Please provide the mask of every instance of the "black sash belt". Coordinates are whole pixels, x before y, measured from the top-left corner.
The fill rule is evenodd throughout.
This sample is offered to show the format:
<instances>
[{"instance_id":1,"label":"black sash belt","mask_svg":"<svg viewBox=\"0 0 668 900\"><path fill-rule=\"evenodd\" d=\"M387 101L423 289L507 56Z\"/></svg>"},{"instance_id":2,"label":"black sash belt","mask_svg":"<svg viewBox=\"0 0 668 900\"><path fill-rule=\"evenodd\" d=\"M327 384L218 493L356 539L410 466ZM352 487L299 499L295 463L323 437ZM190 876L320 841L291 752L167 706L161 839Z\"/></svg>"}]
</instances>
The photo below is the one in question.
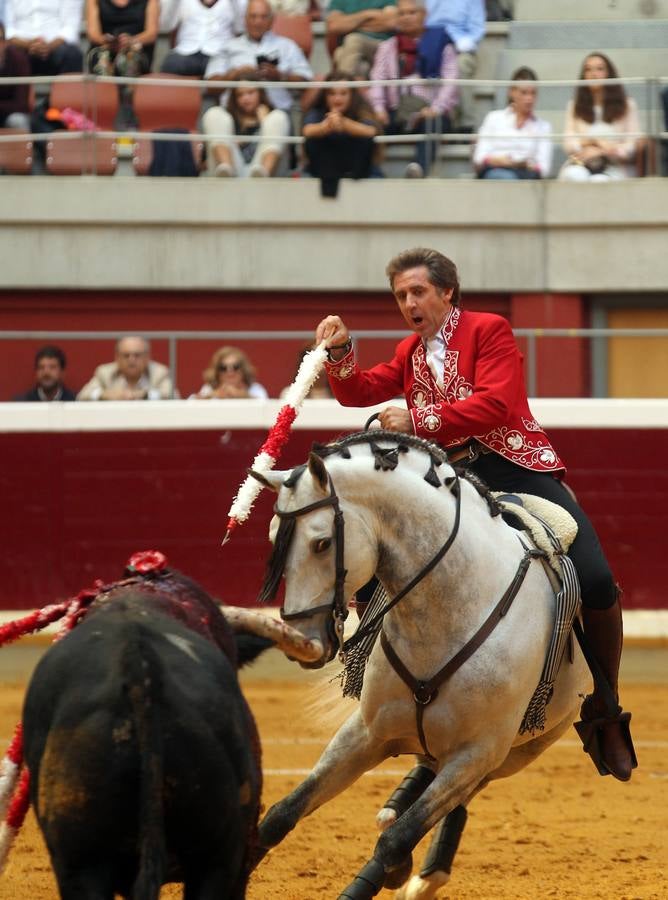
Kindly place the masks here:
<instances>
[{"instance_id":1,"label":"black sash belt","mask_svg":"<svg viewBox=\"0 0 668 900\"><path fill-rule=\"evenodd\" d=\"M532 559L541 557L545 555L541 550L526 549L512 582L486 620L466 644L428 681L420 681L412 675L392 647L383 629L380 634L381 645L389 662L396 673L412 691L416 707L416 721L418 736L425 755L432 760L436 758L428 751L423 725L424 709L437 697L439 687L461 667L485 641L508 611L522 585Z\"/></svg>"}]
</instances>

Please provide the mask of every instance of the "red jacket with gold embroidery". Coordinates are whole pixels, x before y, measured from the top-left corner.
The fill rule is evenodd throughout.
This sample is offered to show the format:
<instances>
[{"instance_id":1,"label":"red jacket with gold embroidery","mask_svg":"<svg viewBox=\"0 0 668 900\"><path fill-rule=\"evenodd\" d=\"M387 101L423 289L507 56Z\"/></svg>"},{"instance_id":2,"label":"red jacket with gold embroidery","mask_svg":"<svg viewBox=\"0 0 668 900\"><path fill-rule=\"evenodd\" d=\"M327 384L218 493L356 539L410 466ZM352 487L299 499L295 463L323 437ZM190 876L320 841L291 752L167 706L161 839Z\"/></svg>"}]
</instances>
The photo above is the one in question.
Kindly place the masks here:
<instances>
[{"instance_id":1,"label":"red jacket with gold embroidery","mask_svg":"<svg viewBox=\"0 0 668 900\"><path fill-rule=\"evenodd\" d=\"M446 448L466 441L473 437L488 448L515 463L529 469L563 474L564 466L530 410L525 390L522 358L508 322L501 316L453 309L443 327L442 334L446 347L443 386L438 386L427 363L424 346L418 335L412 335L399 343L393 359L362 372L357 365L352 351L338 363L327 363L327 370L334 395L343 406L366 406L390 400L403 392L412 418L414 431L418 436L437 442Z\"/></svg>"}]
</instances>

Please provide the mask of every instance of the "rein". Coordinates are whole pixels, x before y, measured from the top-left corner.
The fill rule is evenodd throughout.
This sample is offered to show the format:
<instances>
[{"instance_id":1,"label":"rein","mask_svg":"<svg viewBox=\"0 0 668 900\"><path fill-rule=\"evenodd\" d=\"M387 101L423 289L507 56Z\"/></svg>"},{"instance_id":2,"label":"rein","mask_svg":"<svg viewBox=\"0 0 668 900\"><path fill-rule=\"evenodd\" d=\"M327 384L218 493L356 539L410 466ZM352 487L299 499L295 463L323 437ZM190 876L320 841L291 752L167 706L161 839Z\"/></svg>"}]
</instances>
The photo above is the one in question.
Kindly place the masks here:
<instances>
[{"instance_id":1,"label":"rein","mask_svg":"<svg viewBox=\"0 0 668 900\"><path fill-rule=\"evenodd\" d=\"M377 614L367 622L363 628L357 630L343 645L343 653L349 651L374 630L377 625L392 608L412 590L426 577L444 557L452 545L458 533L461 517L461 487L457 476L450 489L456 499L455 517L452 530L446 541L432 558L405 587L398 592Z\"/></svg>"},{"instance_id":2,"label":"rein","mask_svg":"<svg viewBox=\"0 0 668 900\"><path fill-rule=\"evenodd\" d=\"M510 584L497 604L477 631L461 649L431 678L425 681L416 679L407 668L391 645L384 631L379 632L381 646L390 664L396 673L412 692L415 703L417 732L425 756L431 760L436 760L428 749L423 725L424 709L437 697L440 686L448 679L473 655L490 635L510 608L522 585L532 559L546 556L544 551L525 547L525 553Z\"/></svg>"},{"instance_id":3,"label":"rein","mask_svg":"<svg viewBox=\"0 0 668 900\"><path fill-rule=\"evenodd\" d=\"M311 617L323 611L331 611L335 635L342 653L343 645L344 622L348 615L344 599L344 585L347 572L344 566L344 521L337 494L331 476L328 472L330 492L329 496L299 509L291 511L280 510L277 502L274 506L274 514L282 520L290 521L321 508L331 506L334 511L335 563L335 588L332 602L294 613L286 613L282 606L280 610L281 618L285 621L292 621Z\"/></svg>"},{"instance_id":4,"label":"rein","mask_svg":"<svg viewBox=\"0 0 668 900\"><path fill-rule=\"evenodd\" d=\"M459 481L459 476L455 476L450 488L456 500L455 517L452 530L446 541L432 558L403 589L390 600L365 626L344 642L344 624L347 614L344 598L344 585L347 572L343 563L344 541L344 521L338 498L330 473L328 471L329 496L299 509L291 511L279 510L277 502L274 506L274 514L282 520L293 520L317 509L332 506L334 510L335 564L335 588L332 602L293 613L286 613L282 606L279 613L284 621L292 621L309 618L325 611L331 611L335 635L338 641L340 662L345 663L345 654L368 635L392 608L422 581L444 557L456 539L461 521L461 487Z\"/></svg>"}]
</instances>

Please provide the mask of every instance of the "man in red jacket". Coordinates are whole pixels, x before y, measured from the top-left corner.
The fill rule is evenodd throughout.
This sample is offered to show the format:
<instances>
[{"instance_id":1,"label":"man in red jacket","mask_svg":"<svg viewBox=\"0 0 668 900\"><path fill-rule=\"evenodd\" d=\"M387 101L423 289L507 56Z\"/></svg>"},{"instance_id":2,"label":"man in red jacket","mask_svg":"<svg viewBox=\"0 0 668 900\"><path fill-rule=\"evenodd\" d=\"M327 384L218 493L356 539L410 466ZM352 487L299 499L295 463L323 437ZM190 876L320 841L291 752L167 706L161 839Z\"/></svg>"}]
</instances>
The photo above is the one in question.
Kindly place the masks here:
<instances>
[{"instance_id":1,"label":"man in red jacket","mask_svg":"<svg viewBox=\"0 0 668 900\"><path fill-rule=\"evenodd\" d=\"M348 329L339 316L328 316L316 326L316 343L327 340L329 360L327 370L334 396L345 406L363 406L383 402L404 393L408 409L390 405L378 415L383 429L411 433L443 445L452 461L468 467L494 490L535 494L565 507L578 523L578 534L569 552L580 579L585 633L592 650L616 697L622 641L622 620L618 589L591 522L562 482L565 468L547 437L530 412L524 382L522 359L508 322L498 315L461 310L456 264L435 250L419 248L402 252L389 263L386 271L399 309L413 335L398 343L393 360L363 371L357 365ZM593 723L599 736L604 765L608 772L623 781L630 779L635 760L627 730L620 721L621 707L613 715L598 688L583 701L582 719Z\"/></svg>"}]
</instances>

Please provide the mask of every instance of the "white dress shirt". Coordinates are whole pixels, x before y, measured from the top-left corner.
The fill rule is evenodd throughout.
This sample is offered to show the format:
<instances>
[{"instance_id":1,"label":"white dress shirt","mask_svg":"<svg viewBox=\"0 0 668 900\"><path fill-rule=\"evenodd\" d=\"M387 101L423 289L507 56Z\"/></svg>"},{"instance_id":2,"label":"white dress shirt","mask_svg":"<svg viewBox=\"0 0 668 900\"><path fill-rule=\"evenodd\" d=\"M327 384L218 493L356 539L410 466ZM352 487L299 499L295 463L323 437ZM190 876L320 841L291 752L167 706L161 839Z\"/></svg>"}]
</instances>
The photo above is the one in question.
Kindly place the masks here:
<instances>
[{"instance_id":1,"label":"white dress shirt","mask_svg":"<svg viewBox=\"0 0 668 900\"><path fill-rule=\"evenodd\" d=\"M301 49L292 39L267 31L259 41L254 41L246 34L236 37L227 43L220 54L209 61L205 74L205 79L217 74L223 74L233 69L245 66L257 67L257 56L262 55L278 59L277 67L280 73L298 75L306 81L313 79L313 72ZM275 108L289 110L292 104L292 97L289 91L281 87L274 87L267 91L268 98ZM220 102L223 107L226 103L226 93L221 95Z\"/></svg>"},{"instance_id":2,"label":"white dress shirt","mask_svg":"<svg viewBox=\"0 0 668 900\"><path fill-rule=\"evenodd\" d=\"M174 52L186 56L192 55L199 52L212 58L220 53L227 42L242 30L245 14L246 0L219 0L211 6L206 6L199 0L161 0L160 31L171 31L178 26L177 38Z\"/></svg>"},{"instance_id":3,"label":"white dress shirt","mask_svg":"<svg viewBox=\"0 0 668 900\"><path fill-rule=\"evenodd\" d=\"M423 343L425 350L425 356L427 364L439 388L444 389L444 372L447 347L444 335L444 330L452 314L452 307L448 312L441 326L436 334L431 339L423 339Z\"/></svg>"},{"instance_id":4,"label":"white dress shirt","mask_svg":"<svg viewBox=\"0 0 668 900\"><path fill-rule=\"evenodd\" d=\"M508 156L515 162L532 162L543 178L549 176L552 162L551 124L546 121L534 116L526 120L522 126L518 128L516 115L512 107L508 105L505 109L492 111L487 114L479 130L473 157L473 161L476 166L483 166L486 158L498 156Z\"/></svg>"},{"instance_id":5,"label":"white dress shirt","mask_svg":"<svg viewBox=\"0 0 668 900\"><path fill-rule=\"evenodd\" d=\"M83 15L83 0L6 0L5 17L6 39L16 38L26 40L41 38L48 43L59 38L70 44L79 44Z\"/></svg>"}]
</instances>

